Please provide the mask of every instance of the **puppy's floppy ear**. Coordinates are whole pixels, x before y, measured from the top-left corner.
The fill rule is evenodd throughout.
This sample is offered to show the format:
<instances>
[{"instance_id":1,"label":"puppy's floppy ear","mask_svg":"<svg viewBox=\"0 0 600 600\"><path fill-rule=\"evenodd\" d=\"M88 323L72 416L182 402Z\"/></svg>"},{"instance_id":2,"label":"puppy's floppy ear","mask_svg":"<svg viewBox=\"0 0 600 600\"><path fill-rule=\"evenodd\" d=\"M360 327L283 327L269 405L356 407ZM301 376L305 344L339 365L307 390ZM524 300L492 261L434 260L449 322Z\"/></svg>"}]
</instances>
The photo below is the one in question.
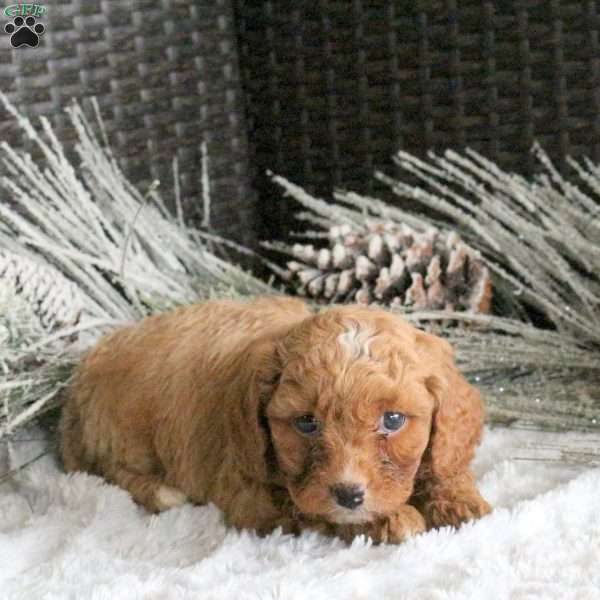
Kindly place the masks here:
<instances>
[{"instance_id":1,"label":"puppy's floppy ear","mask_svg":"<svg viewBox=\"0 0 600 600\"><path fill-rule=\"evenodd\" d=\"M265 339L251 346L236 366L236 384L229 399L230 407L226 424L228 447L232 449L234 465L246 476L264 482L269 479L269 455L272 450L268 425L265 415L265 409L279 381L281 370L281 363L277 351L277 340Z\"/></svg>"},{"instance_id":2,"label":"puppy's floppy ear","mask_svg":"<svg viewBox=\"0 0 600 600\"><path fill-rule=\"evenodd\" d=\"M473 457L475 449L480 440L483 423L483 404L478 390L469 384L454 364L453 351L448 341L420 331L416 339L418 351L428 374L424 383L434 398L435 402L429 445L424 455L419 473L422 478L433 478L439 480L452 478L466 470Z\"/></svg>"}]
</instances>

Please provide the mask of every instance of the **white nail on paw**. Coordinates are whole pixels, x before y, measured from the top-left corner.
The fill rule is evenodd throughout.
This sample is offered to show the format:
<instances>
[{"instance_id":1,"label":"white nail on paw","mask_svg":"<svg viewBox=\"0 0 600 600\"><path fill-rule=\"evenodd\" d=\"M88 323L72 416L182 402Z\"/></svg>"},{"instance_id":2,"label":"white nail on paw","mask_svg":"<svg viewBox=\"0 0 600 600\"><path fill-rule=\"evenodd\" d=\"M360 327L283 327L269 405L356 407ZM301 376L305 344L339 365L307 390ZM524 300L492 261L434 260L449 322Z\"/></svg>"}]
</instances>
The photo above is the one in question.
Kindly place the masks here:
<instances>
[{"instance_id":1,"label":"white nail on paw","mask_svg":"<svg viewBox=\"0 0 600 600\"><path fill-rule=\"evenodd\" d=\"M157 489L155 496L155 500L158 510L165 510L179 506L187 502L187 496L179 490L170 486L162 485Z\"/></svg>"}]
</instances>

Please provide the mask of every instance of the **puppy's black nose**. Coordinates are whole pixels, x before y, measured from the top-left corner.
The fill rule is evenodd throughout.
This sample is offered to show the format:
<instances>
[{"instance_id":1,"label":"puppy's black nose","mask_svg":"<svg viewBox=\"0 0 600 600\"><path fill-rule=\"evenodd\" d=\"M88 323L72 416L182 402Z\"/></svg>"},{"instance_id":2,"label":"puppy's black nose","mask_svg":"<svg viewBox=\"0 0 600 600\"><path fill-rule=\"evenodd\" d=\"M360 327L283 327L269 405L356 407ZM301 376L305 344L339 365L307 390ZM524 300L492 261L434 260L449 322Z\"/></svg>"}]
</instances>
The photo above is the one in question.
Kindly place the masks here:
<instances>
[{"instance_id":1,"label":"puppy's black nose","mask_svg":"<svg viewBox=\"0 0 600 600\"><path fill-rule=\"evenodd\" d=\"M363 503L364 499L364 491L359 485L336 485L329 488L336 501L342 507L350 509L355 509Z\"/></svg>"}]
</instances>

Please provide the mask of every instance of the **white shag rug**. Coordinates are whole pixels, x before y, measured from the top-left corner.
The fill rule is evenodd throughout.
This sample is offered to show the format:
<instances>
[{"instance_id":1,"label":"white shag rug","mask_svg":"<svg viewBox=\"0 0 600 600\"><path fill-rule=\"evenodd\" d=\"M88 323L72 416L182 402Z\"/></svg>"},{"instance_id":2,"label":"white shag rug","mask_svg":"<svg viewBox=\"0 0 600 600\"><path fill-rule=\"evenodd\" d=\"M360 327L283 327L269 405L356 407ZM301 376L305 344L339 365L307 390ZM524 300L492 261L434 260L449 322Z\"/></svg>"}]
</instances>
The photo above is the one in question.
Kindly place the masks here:
<instances>
[{"instance_id":1,"label":"white shag rug","mask_svg":"<svg viewBox=\"0 0 600 600\"><path fill-rule=\"evenodd\" d=\"M533 434L524 431L488 430L474 466L484 495L496 508L492 515L455 531L450 528L421 535L400 546L374 546L360 538L349 547L337 540L308 533L296 538L275 533L261 540L251 533L226 530L216 507L186 506L152 517L132 502L127 493L87 474L64 475L51 457L45 457L0 486L0 598L14 600L54 599L117 600L153 599L236 600L426 599L431 600L477 599L488 600L519 599L596 600L600 599L600 471L512 459ZM22 441L0 445L0 474L39 453L40 442Z\"/></svg>"}]
</instances>

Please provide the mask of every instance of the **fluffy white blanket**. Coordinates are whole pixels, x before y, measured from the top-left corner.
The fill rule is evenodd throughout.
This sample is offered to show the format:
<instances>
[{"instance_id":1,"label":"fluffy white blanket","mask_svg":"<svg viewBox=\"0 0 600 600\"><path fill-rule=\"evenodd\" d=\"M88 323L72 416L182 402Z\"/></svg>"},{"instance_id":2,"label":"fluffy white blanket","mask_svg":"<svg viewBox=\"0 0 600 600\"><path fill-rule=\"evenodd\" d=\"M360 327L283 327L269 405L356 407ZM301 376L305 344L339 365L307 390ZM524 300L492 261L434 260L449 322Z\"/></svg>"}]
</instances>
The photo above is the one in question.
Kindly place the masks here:
<instances>
[{"instance_id":1,"label":"fluffy white blanket","mask_svg":"<svg viewBox=\"0 0 600 600\"><path fill-rule=\"evenodd\" d=\"M287 600L350 599L517 599L598 600L600 596L600 471L511 459L533 434L503 430L488 431L474 465L484 494L497 509L492 515L458 530L446 529L421 535L400 546L372 546L368 540L358 539L351 546L307 532L298 539L276 533L264 539L226 529L216 508L189 505L152 517L134 504L125 492L89 475L64 475L51 457L43 458L0 487L0 597L10 599L189 599L283 599ZM0 473L26 460L40 450L38 441L0 445Z\"/></svg>"}]
</instances>

